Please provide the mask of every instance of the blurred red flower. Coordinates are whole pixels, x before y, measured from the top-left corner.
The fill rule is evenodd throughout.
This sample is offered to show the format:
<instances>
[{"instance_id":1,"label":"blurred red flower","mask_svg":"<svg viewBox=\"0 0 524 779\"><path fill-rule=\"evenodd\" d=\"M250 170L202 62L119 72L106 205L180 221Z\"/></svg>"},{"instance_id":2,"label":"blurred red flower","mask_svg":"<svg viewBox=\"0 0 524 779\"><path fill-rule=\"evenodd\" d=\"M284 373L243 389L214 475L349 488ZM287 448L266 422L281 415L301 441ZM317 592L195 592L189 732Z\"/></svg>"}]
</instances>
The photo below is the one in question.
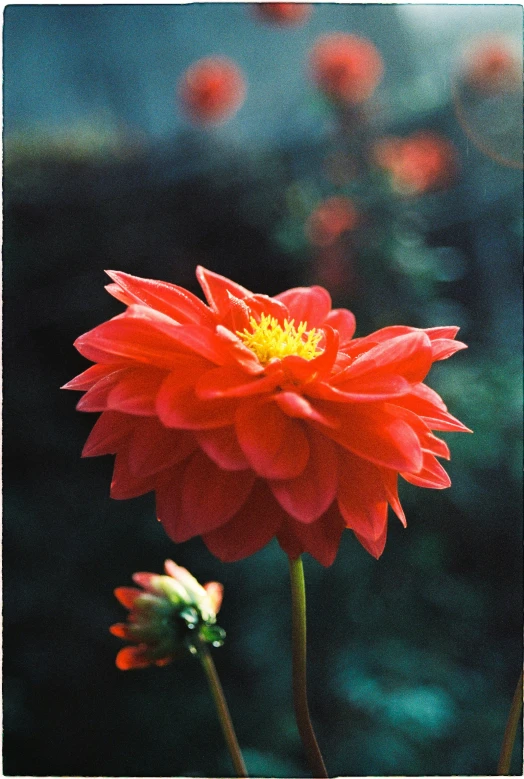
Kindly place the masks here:
<instances>
[{"instance_id":1,"label":"blurred red flower","mask_svg":"<svg viewBox=\"0 0 524 779\"><path fill-rule=\"evenodd\" d=\"M512 48L509 42L499 38L487 38L474 43L466 53L464 65L464 77L467 83L475 89L490 94L496 94L501 92L514 91L522 85L522 60Z\"/></svg>"},{"instance_id":2,"label":"blurred red flower","mask_svg":"<svg viewBox=\"0 0 524 779\"><path fill-rule=\"evenodd\" d=\"M318 205L310 215L306 224L306 233L312 244L321 247L332 245L344 232L355 229L358 219L357 212L351 200L343 196L335 196L328 198Z\"/></svg>"},{"instance_id":3,"label":"blurred red flower","mask_svg":"<svg viewBox=\"0 0 524 779\"><path fill-rule=\"evenodd\" d=\"M181 78L178 85L178 95L183 108L188 116L196 123L207 124L214 124L222 122L230 118L240 107L244 101L246 93L246 86L244 78L238 66L231 60L225 57L212 56L201 59L191 65Z\"/></svg>"},{"instance_id":4,"label":"blurred red flower","mask_svg":"<svg viewBox=\"0 0 524 779\"><path fill-rule=\"evenodd\" d=\"M435 457L449 458L448 446L430 431L468 429L447 412L441 398L422 382L434 361L446 358L466 346L454 340L458 327L440 327L423 330L405 326L387 327L363 338L354 338L355 318L347 309L331 309L330 295L323 287L295 288L273 297L253 293L234 282L199 266L196 273L209 305L179 286L111 271L108 291L129 308L77 339L75 346L84 357L96 363L65 386L87 392L78 403L78 410L102 412L84 447L83 456L116 454L111 496L123 500L155 490L158 517L175 543L201 535L210 551L223 561L235 561L254 553L276 536L284 550L294 558L306 550L324 565L333 563L344 526L352 529L365 548L378 558L385 545L388 503L405 524L397 492L397 475L418 486L437 488L449 487L449 478Z\"/></svg>"},{"instance_id":5,"label":"blurred red flower","mask_svg":"<svg viewBox=\"0 0 524 779\"><path fill-rule=\"evenodd\" d=\"M418 195L426 192L445 188L451 184L457 172L456 150L450 141L436 133L425 131L420 131L407 138L385 138L376 143L373 150L373 156L379 166L390 172L394 188L403 194Z\"/></svg>"},{"instance_id":6,"label":"blurred red flower","mask_svg":"<svg viewBox=\"0 0 524 779\"><path fill-rule=\"evenodd\" d=\"M371 96L381 79L383 72L383 64L381 56L375 47L369 40L354 35L342 33L335 33L322 36L317 41L310 54L310 70L313 79L322 92L330 97L343 103L356 104L363 102Z\"/></svg>"},{"instance_id":7,"label":"blurred red flower","mask_svg":"<svg viewBox=\"0 0 524 779\"><path fill-rule=\"evenodd\" d=\"M188 650L194 652L198 642L222 645L226 632L216 624L216 617L222 602L223 586L217 582L210 582L202 586L186 569L177 565L171 560L165 560L165 575L143 572L133 574L133 580L140 587L117 587L114 592L120 603L129 610L127 623L116 623L109 628L112 634L133 644L122 649L117 653L116 664L120 670L143 668L151 665L164 666Z\"/></svg>"},{"instance_id":8,"label":"blurred red flower","mask_svg":"<svg viewBox=\"0 0 524 779\"><path fill-rule=\"evenodd\" d=\"M311 15L313 8L311 4L302 3L280 2L269 2L267 3L254 3L252 7L256 15L263 20L284 26L293 26L302 25Z\"/></svg>"}]
</instances>

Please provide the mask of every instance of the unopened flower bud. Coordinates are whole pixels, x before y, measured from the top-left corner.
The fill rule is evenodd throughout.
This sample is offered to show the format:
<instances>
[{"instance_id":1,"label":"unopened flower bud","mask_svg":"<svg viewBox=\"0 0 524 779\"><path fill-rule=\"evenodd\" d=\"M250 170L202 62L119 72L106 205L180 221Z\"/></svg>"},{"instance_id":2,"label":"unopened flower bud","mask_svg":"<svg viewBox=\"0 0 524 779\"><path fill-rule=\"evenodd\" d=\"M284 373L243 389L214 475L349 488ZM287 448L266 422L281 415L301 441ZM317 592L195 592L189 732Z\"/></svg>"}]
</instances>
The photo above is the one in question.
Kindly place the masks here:
<instances>
[{"instance_id":1,"label":"unopened flower bud","mask_svg":"<svg viewBox=\"0 0 524 779\"><path fill-rule=\"evenodd\" d=\"M115 590L116 597L129 611L127 623L117 623L109 628L113 634L135 644L119 650L115 664L122 670L146 667L150 665L166 665L186 650L196 655L200 644L210 643L214 646L222 646L226 632L216 624L216 617L222 601L223 586L217 582L210 582L203 586L185 569L168 559L165 563L165 575L143 572L135 573L132 578L139 587L120 587Z\"/></svg>"}]
</instances>

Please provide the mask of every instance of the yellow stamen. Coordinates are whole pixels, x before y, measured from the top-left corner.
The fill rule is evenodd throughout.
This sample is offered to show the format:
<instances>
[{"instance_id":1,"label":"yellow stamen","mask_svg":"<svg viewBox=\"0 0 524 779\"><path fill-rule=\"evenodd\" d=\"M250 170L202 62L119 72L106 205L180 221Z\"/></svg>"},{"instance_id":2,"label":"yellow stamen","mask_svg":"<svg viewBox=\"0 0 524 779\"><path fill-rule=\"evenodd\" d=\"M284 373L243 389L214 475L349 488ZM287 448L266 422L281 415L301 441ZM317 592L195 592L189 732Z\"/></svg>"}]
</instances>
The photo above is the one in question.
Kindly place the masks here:
<instances>
[{"instance_id":1,"label":"yellow stamen","mask_svg":"<svg viewBox=\"0 0 524 779\"><path fill-rule=\"evenodd\" d=\"M247 347L255 353L263 365L275 358L280 359L289 355L295 355L307 360L311 360L321 354L323 350L316 348L324 333L316 329L307 330L307 323L302 321L296 329L293 321L284 320L284 328L279 324L276 318L262 314L259 323L252 317L250 318L251 332L246 329L242 332L236 331L238 335Z\"/></svg>"}]
</instances>

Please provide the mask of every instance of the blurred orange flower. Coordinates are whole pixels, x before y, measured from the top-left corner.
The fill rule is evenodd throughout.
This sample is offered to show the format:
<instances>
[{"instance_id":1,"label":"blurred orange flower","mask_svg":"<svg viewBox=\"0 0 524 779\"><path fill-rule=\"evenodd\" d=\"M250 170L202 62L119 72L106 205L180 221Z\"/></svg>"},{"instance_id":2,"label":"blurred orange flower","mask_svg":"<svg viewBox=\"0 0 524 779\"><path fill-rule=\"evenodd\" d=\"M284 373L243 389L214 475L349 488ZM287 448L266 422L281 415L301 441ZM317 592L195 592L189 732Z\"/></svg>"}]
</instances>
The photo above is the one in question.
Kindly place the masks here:
<instances>
[{"instance_id":1,"label":"blurred orange flower","mask_svg":"<svg viewBox=\"0 0 524 779\"><path fill-rule=\"evenodd\" d=\"M350 527L364 547L377 558L382 553L386 538L388 503L405 524L397 492L397 474L416 485L440 489L451 483L436 457L449 458L448 446L431 431L468 429L448 413L442 399L422 382L434 361L447 358L466 346L454 340L458 327L388 327L363 338L354 338L355 318L347 309L332 309L330 295L321 287L298 287L272 297L254 293L224 277L198 266L197 275L209 305L179 286L111 271L108 291L127 306L126 311L78 338L75 345L82 355L96 363L65 386L87 392L78 403L78 410L102 412L84 447L83 456L117 454L110 494L118 500L156 491L157 515L169 536L177 543L201 535L210 551L223 561L235 561L256 552L275 536L291 558L307 551L324 565L333 563L344 527Z\"/></svg>"},{"instance_id":2,"label":"blurred orange flower","mask_svg":"<svg viewBox=\"0 0 524 779\"><path fill-rule=\"evenodd\" d=\"M367 39L350 34L335 33L322 36L316 42L310 54L310 69L312 78L322 92L334 99L349 104L358 104L368 99L373 93L381 79L383 72L382 58L374 45Z\"/></svg>"},{"instance_id":3,"label":"blurred orange flower","mask_svg":"<svg viewBox=\"0 0 524 779\"><path fill-rule=\"evenodd\" d=\"M312 244L321 248L332 244L345 232L355 228L358 220L358 214L351 200L343 196L334 196L328 198L318 205L310 215L306 224L306 233Z\"/></svg>"},{"instance_id":4,"label":"blurred orange flower","mask_svg":"<svg viewBox=\"0 0 524 779\"><path fill-rule=\"evenodd\" d=\"M225 57L212 56L198 60L184 73L178 85L178 97L185 112L194 122L202 124L217 124L230 118L240 107L244 101L246 94L246 83L241 71L233 61Z\"/></svg>"},{"instance_id":5,"label":"blurred orange flower","mask_svg":"<svg viewBox=\"0 0 524 779\"><path fill-rule=\"evenodd\" d=\"M386 138L377 142L372 150L376 163L390 173L394 188L403 194L414 195L445 188L451 184L457 172L457 161L455 148L450 141L434 132L420 131L407 138Z\"/></svg>"},{"instance_id":6,"label":"blurred orange flower","mask_svg":"<svg viewBox=\"0 0 524 779\"><path fill-rule=\"evenodd\" d=\"M269 2L267 3L253 3L252 7L256 15L263 20L284 26L296 26L305 23L312 13L313 7L311 4L303 3L279 2Z\"/></svg>"},{"instance_id":7,"label":"blurred orange flower","mask_svg":"<svg viewBox=\"0 0 524 779\"><path fill-rule=\"evenodd\" d=\"M500 38L488 38L476 42L465 54L464 71L464 77L466 82L475 89L490 94L496 94L501 92L514 91L522 84L522 60L512 48L508 41Z\"/></svg>"},{"instance_id":8,"label":"blurred orange flower","mask_svg":"<svg viewBox=\"0 0 524 779\"><path fill-rule=\"evenodd\" d=\"M120 650L116 659L116 665L121 670L147 667L151 665L164 666L187 650L195 653L197 642L221 645L225 637L224 630L216 625L216 617L222 601L223 586L216 582L209 582L203 586L184 568L177 565L171 560L165 560L165 575L142 572L134 574L132 578L139 587L120 587L115 590L115 595L122 605L129 610L127 623L116 623L109 628L112 634L134 644Z\"/></svg>"}]
</instances>

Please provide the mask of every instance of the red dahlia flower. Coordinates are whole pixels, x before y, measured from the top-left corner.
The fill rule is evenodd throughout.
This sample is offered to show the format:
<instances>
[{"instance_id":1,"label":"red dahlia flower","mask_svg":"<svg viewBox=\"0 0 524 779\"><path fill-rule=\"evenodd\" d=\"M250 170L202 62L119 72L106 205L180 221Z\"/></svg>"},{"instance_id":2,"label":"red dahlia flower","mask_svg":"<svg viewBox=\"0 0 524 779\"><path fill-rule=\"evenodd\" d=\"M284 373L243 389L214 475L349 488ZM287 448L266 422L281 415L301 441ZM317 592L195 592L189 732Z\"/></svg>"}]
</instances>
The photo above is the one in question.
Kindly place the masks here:
<instances>
[{"instance_id":1,"label":"red dahlia flower","mask_svg":"<svg viewBox=\"0 0 524 779\"><path fill-rule=\"evenodd\" d=\"M303 24L310 17L312 10L312 5L302 3L280 2L269 2L267 3L254 3L252 7L258 17L265 21L284 26L295 26Z\"/></svg>"},{"instance_id":2,"label":"red dahlia flower","mask_svg":"<svg viewBox=\"0 0 524 779\"><path fill-rule=\"evenodd\" d=\"M312 244L321 247L332 245L345 232L355 228L358 221L358 214L351 200L343 196L333 196L320 203L309 216L306 226L306 233Z\"/></svg>"},{"instance_id":3,"label":"red dahlia flower","mask_svg":"<svg viewBox=\"0 0 524 779\"><path fill-rule=\"evenodd\" d=\"M191 65L181 78L178 87L179 98L185 111L192 120L201 124L216 124L230 118L240 107L245 99L246 89L244 77L235 62L225 57L214 56L201 59Z\"/></svg>"},{"instance_id":4,"label":"red dahlia flower","mask_svg":"<svg viewBox=\"0 0 524 779\"><path fill-rule=\"evenodd\" d=\"M373 44L367 39L344 33L335 33L321 36L313 48L310 57L310 66L312 78L323 92L333 99L350 104L358 104L368 99L374 92L383 75L383 64L381 56Z\"/></svg>"},{"instance_id":5,"label":"red dahlia flower","mask_svg":"<svg viewBox=\"0 0 524 779\"><path fill-rule=\"evenodd\" d=\"M223 561L235 561L254 553L276 536L284 550L294 558L306 550L324 565L333 563L344 527L351 528L365 548L378 558L385 545L388 503L405 525L405 518L397 495L397 475L418 486L437 488L449 487L449 478L435 457L449 458L449 449L431 430L468 430L448 412L440 397L422 382L434 361L445 359L466 345L453 340L459 328L440 327L423 330L405 326L387 327L363 338L354 338L355 318L347 309L332 309L329 293L321 287L291 289L272 298L251 291L200 266L196 273L209 305L179 286L111 271L108 291L127 306L126 311L78 338L75 345L82 355L96 363L65 387L87 391L77 406L80 410L102 412L84 447L83 456L116 454L111 496L122 500L155 490L158 517L175 543L201 535L209 550Z\"/></svg>"},{"instance_id":6,"label":"red dahlia flower","mask_svg":"<svg viewBox=\"0 0 524 779\"><path fill-rule=\"evenodd\" d=\"M385 138L375 144L374 155L376 162L391 174L393 185L399 192L409 195L416 195L445 188L451 184L457 172L456 152L452 143L444 137L429 131L420 131L407 138Z\"/></svg>"},{"instance_id":7,"label":"red dahlia flower","mask_svg":"<svg viewBox=\"0 0 524 779\"><path fill-rule=\"evenodd\" d=\"M475 42L465 54L464 73L465 80L475 89L485 93L493 95L503 92L510 92L519 88L522 83L522 60L513 48L510 42L501 38L488 38Z\"/></svg>"}]
</instances>

